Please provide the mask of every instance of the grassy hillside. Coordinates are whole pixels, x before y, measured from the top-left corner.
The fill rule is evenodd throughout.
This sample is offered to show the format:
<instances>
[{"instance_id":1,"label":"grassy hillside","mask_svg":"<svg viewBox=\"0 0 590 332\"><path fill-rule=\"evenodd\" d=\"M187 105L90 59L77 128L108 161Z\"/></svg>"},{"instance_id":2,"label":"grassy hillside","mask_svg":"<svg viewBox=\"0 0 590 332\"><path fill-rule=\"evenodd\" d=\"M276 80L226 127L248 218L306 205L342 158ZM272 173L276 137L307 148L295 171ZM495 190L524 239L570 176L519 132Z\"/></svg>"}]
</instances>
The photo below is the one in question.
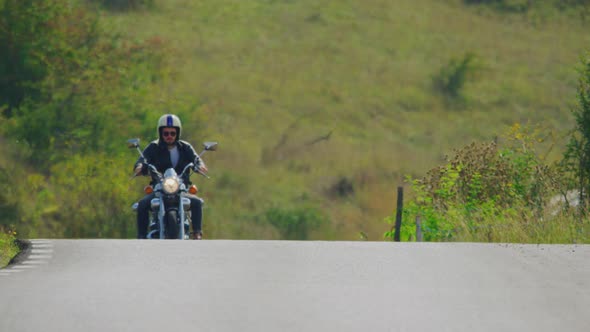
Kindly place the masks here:
<instances>
[{"instance_id":1,"label":"grassy hillside","mask_svg":"<svg viewBox=\"0 0 590 332\"><path fill-rule=\"evenodd\" d=\"M574 121L569 107L576 102L579 59L588 48L588 2L547 0L532 2L521 0L487 1L423 1L291 1L35 0L28 5L17 0L0 0L0 44L5 46L0 54L0 182L6 189L0 193L0 228L15 230L20 237L131 237L135 232L135 216L128 206L141 195L146 179L129 181L130 168L137 156L124 148L126 138L137 136L145 142L154 138L156 120L164 111L179 114L184 122L183 137L196 145L205 140L219 140L221 150L206 155L212 179L196 178L206 202L205 233L208 238L309 239L381 239L390 226L383 220L395 210L396 190L406 176L420 177L443 162L446 156L472 142L489 142L510 129L532 126L544 140L540 151L548 162L560 158ZM97 9L88 5L115 3L118 10ZM140 5L123 11L124 3Z\"/></svg>"},{"instance_id":2,"label":"grassy hillside","mask_svg":"<svg viewBox=\"0 0 590 332\"><path fill-rule=\"evenodd\" d=\"M588 25L574 15L541 8L526 14L508 14L476 6L465 6L462 1L409 0L321 1L216 1L156 0L152 8L133 12L104 14L103 26L128 38L142 40L156 37L162 41L174 70L172 79L161 87L161 110L178 112L184 120L184 138L196 144L204 140L219 140L220 150L206 157L213 179L199 182L207 204L205 225L211 237L276 238L278 233L263 222L269 209L278 208L290 214L300 206L319 209L332 223L312 233L311 239L357 239L359 231L367 234L370 240L379 240L388 226L382 222L395 208L396 187L402 184L405 175L419 176L442 161L444 155L473 141L490 140L503 133L514 123L538 124L555 147L547 158L559 157L567 132L573 125L569 107L575 100L578 58L590 47ZM454 59L463 59L467 53L475 56L460 98L450 99L435 89L432 79ZM172 102L195 101L179 110L171 109ZM138 123L149 131L156 121ZM206 124L194 122L205 117ZM136 156L130 152L129 163Z\"/></svg>"}]
</instances>

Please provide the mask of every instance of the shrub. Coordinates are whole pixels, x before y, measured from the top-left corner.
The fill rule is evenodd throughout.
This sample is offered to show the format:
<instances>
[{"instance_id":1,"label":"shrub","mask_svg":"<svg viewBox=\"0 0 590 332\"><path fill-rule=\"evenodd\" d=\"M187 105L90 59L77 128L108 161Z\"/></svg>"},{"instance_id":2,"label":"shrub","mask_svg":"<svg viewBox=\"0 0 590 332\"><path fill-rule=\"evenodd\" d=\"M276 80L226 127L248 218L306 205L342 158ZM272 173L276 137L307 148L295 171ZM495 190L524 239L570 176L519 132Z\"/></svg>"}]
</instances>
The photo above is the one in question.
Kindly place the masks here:
<instances>
[{"instance_id":1,"label":"shrub","mask_svg":"<svg viewBox=\"0 0 590 332\"><path fill-rule=\"evenodd\" d=\"M121 11L136 10L140 8L151 8L154 4L154 0L90 0L110 10L117 11Z\"/></svg>"},{"instance_id":2,"label":"shrub","mask_svg":"<svg viewBox=\"0 0 590 332\"><path fill-rule=\"evenodd\" d=\"M587 207L588 193L590 193L590 53L586 58L582 60L582 66L578 86L578 104L572 110L576 122L576 126L572 133L563 159L561 162L561 167L570 177L570 186L577 188L580 194L582 207Z\"/></svg>"},{"instance_id":3,"label":"shrub","mask_svg":"<svg viewBox=\"0 0 590 332\"><path fill-rule=\"evenodd\" d=\"M63 162L56 165L52 168L52 175L50 179L51 199L46 199L41 210L45 211L41 228L52 222L61 225L57 230L45 229L44 232L54 232L53 236L64 236L68 238L78 238L82 237L97 238L105 237L112 238L121 238L132 237L135 233L135 215L130 207L133 202L133 194L130 190L133 184L128 181L128 167L123 160L100 154L90 156L76 155ZM137 193L137 197L141 197L141 193Z\"/></svg>"},{"instance_id":4,"label":"shrub","mask_svg":"<svg viewBox=\"0 0 590 332\"><path fill-rule=\"evenodd\" d=\"M265 214L266 220L278 230L281 235L282 239L293 240L307 240L310 232L315 229L326 223L327 219L320 211L314 208L307 208L303 207L287 210L275 207L267 210Z\"/></svg>"},{"instance_id":5,"label":"shrub","mask_svg":"<svg viewBox=\"0 0 590 332\"><path fill-rule=\"evenodd\" d=\"M19 250L16 240L16 233L12 230L4 228L0 226L0 268L6 266L10 261L10 260L16 256Z\"/></svg>"},{"instance_id":6,"label":"shrub","mask_svg":"<svg viewBox=\"0 0 590 332\"><path fill-rule=\"evenodd\" d=\"M553 10L555 9L563 11L570 9L579 12L583 18L586 16L588 10L590 10L590 0L548 0L542 1L520 0L464 0L463 2L468 5L480 5L488 7L499 12L514 13L528 13L541 10Z\"/></svg>"},{"instance_id":7,"label":"shrub","mask_svg":"<svg viewBox=\"0 0 590 332\"><path fill-rule=\"evenodd\" d=\"M137 114L146 113L145 107L149 102L139 105L139 100L148 100L154 81L165 75L162 55L165 49L161 39L153 38L139 44L126 42L99 30L98 14L64 0L31 0L27 1L7 0L4 7L0 9L0 43L7 51L0 53L0 76L10 78L0 81L0 103L9 105L3 115L9 120L3 123L9 136L22 141L35 152L31 157L31 162L58 162L73 154L102 149L113 151L113 138L117 133L128 129L127 123ZM10 25L11 29L1 29Z\"/></svg>"},{"instance_id":8,"label":"shrub","mask_svg":"<svg viewBox=\"0 0 590 332\"><path fill-rule=\"evenodd\" d=\"M533 3L529 0L464 0L464 3L471 5L487 5L495 9L500 11L511 12L527 12L531 7Z\"/></svg>"},{"instance_id":9,"label":"shrub","mask_svg":"<svg viewBox=\"0 0 590 332\"><path fill-rule=\"evenodd\" d=\"M462 97L462 92L469 78L473 78L480 67L476 63L476 56L472 53L466 53L460 58L454 58L449 61L449 63L442 67L438 73L433 78L433 83L435 88L446 96L452 99L457 99Z\"/></svg>"},{"instance_id":10,"label":"shrub","mask_svg":"<svg viewBox=\"0 0 590 332\"><path fill-rule=\"evenodd\" d=\"M344 198L354 194L354 185L351 179L344 176L341 177L327 189L327 193L330 197L339 198Z\"/></svg>"},{"instance_id":11,"label":"shrub","mask_svg":"<svg viewBox=\"0 0 590 332\"><path fill-rule=\"evenodd\" d=\"M559 175L554 168L543 164L542 160L537 155L533 145L536 140L533 134L516 124L507 137L509 146L501 150L495 142L473 143L457 151L454 157L447 160L447 164L431 169L423 179L407 178L415 197L405 206L402 225L407 225L402 230L402 237L409 239L413 238L415 232L414 221L419 216L423 226L424 239L428 241L443 241L465 239L491 241L506 239L505 234L512 232L521 240L538 231L531 229L529 224L543 219L544 210L552 195L556 191ZM388 237L394 236L389 232L384 235ZM391 217L385 221L392 222Z\"/></svg>"},{"instance_id":12,"label":"shrub","mask_svg":"<svg viewBox=\"0 0 590 332\"><path fill-rule=\"evenodd\" d=\"M47 84L52 85L58 85L71 78L72 72L78 72L84 64L84 52L91 48L97 39L96 23L97 16L81 7L70 5L68 1L60 0L5 0L0 10L0 44L2 48L0 55L0 87L0 105L7 103L8 107L4 113L10 115L13 108L18 107L26 98L38 99L41 95L41 82L48 79ZM51 77L53 73L60 73Z\"/></svg>"}]
</instances>

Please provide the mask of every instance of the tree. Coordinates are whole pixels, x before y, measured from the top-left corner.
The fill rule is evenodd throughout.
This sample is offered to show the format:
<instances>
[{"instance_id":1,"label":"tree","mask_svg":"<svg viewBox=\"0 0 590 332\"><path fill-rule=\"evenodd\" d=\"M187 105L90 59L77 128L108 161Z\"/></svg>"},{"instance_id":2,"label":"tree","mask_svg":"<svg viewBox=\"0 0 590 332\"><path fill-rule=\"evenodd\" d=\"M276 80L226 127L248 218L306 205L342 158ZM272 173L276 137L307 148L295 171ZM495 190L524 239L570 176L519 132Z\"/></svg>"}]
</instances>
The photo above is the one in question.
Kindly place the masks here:
<instances>
[{"instance_id":1,"label":"tree","mask_svg":"<svg viewBox=\"0 0 590 332\"><path fill-rule=\"evenodd\" d=\"M99 12L88 5L85 0L0 0L0 144L14 150L14 156L0 152L0 184L8 190L0 198L0 225L15 226L17 231L25 237L47 236L94 237L124 237L129 234L126 221L133 219L127 203L132 195L130 182L120 180L126 177L125 148L123 143L129 132L134 132L152 112L162 112L155 106L158 96L156 86L163 83L167 74L166 45L160 38L155 37L139 43L127 41L121 37L100 29Z\"/></svg>"},{"instance_id":2,"label":"tree","mask_svg":"<svg viewBox=\"0 0 590 332\"><path fill-rule=\"evenodd\" d=\"M571 135L562 163L564 170L570 172L573 176L572 180L573 184L578 190L580 194L580 203L583 211L587 204L588 194L590 191L590 52L582 61L581 73L578 84L577 95L578 104L572 110L576 122L576 126Z\"/></svg>"},{"instance_id":3,"label":"tree","mask_svg":"<svg viewBox=\"0 0 590 332\"><path fill-rule=\"evenodd\" d=\"M124 130L123 124L135 115L146 111L136 101L150 95L149 90L159 75L161 56L164 48L160 39L154 38L140 44L126 42L99 29L98 12L84 6L82 2L66 0L5 0L0 7L0 105L0 110L4 109L5 129L9 136L24 142L33 152L31 162L59 162L72 153L83 153L99 149L111 150L113 133Z\"/></svg>"}]
</instances>

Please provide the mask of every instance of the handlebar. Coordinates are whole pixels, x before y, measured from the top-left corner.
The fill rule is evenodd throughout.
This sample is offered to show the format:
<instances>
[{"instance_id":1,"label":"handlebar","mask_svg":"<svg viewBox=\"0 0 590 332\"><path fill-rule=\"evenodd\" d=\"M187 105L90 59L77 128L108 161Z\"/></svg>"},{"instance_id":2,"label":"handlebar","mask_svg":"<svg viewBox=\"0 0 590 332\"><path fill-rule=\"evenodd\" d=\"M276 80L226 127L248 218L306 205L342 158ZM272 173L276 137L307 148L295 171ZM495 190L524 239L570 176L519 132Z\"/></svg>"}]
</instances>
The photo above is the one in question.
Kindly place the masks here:
<instances>
[{"instance_id":1,"label":"handlebar","mask_svg":"<svg viewBox=\"0 0 590 332\"><path fill-rule=\"evenodd\" d=\"M149 171L148 173L149 173L152 178L152 179L157 180L155 179L159 180L162 179L163 175L157 169L154 165L148 163L146 164Z\"/></svg>"},{"instance_id":2,"label":"handlebar","mask_svg":"<svg viewBox=\"0 0 590 332\"><path fill-rule=\"evenodd\" d=\"M164 176L159 172L154 165L148 163L146 164L151 174L156 176L160 179ZM194 163L190 163L185 166L183 170L178 176L182 178L186 174L190 175L190 171L195 167ZM194 172L202 175L208 178L210 177L197 169L195 169Z\"/></svg>"},{"instance_id":3,"label":"handlebar","mask_svg":"<svg viewBox=\"0 0 590 332\"><path fill-rule=\"evenodd\" d=\"M187 171L188 169L190 174L190 168L191 170L193 166L194 168L194 163L191 163L187 164L183 170L180 175L180 177L183 177Z\"/></svg>"},{"instance_id":4,"label":"handlebar","mask_svg":"<svg viewBox=\"0 0 590 332\"><path fill-rule=\"evenodd\" d=\"M145 157L139 145L139 139L135 138L127 141L129 148L136 148L141 158L147 167L152 178L156 177L161 180L164 175L158 171L156 167L148 162ZM194 172L202 175L207 178L211 178L208 175L202 172L198 169L194 169L195 166L194 163L188 163L183 170L179 176L184 177L188 170L189 173L188 176L190 176L190 171L192 168ZM203 144L205 148L201 153L196 156L200 158L206 151L216 151L218 143L216 142L205 142ZM133 174L132 178L136 177L139 174Z\"/></svg>"}]
</instances>

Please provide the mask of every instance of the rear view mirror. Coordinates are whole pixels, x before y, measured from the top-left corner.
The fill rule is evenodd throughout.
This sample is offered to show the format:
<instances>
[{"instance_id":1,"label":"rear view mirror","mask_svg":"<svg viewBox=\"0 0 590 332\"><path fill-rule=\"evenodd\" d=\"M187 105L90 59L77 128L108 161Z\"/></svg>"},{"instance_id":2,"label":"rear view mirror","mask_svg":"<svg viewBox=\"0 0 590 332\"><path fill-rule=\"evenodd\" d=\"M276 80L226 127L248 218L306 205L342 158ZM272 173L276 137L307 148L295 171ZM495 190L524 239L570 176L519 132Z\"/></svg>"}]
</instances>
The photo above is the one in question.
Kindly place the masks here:
<instances>
[{"instance_id":1,"label":"rear view mirror","mask_svg":"<svg viewBox=\"0 0 590 332\"><path fill-rule=\"evenodd\" d=\"M129 139L127 140L127 144L128 148L135 148L139 147L140 139L138 138L132 138L134 139Z\"/></svg>"},{"instance_id":2,"label":"rear view mirror","mask_svg":"<svg viewBox=\"0 0 590 332\"><path fill-rule=\"evenodd\" d=\"M215 151L217 149L218 143L219 142L204 142L203 145L206 151Z\"/></svg>"}]
</instances>

